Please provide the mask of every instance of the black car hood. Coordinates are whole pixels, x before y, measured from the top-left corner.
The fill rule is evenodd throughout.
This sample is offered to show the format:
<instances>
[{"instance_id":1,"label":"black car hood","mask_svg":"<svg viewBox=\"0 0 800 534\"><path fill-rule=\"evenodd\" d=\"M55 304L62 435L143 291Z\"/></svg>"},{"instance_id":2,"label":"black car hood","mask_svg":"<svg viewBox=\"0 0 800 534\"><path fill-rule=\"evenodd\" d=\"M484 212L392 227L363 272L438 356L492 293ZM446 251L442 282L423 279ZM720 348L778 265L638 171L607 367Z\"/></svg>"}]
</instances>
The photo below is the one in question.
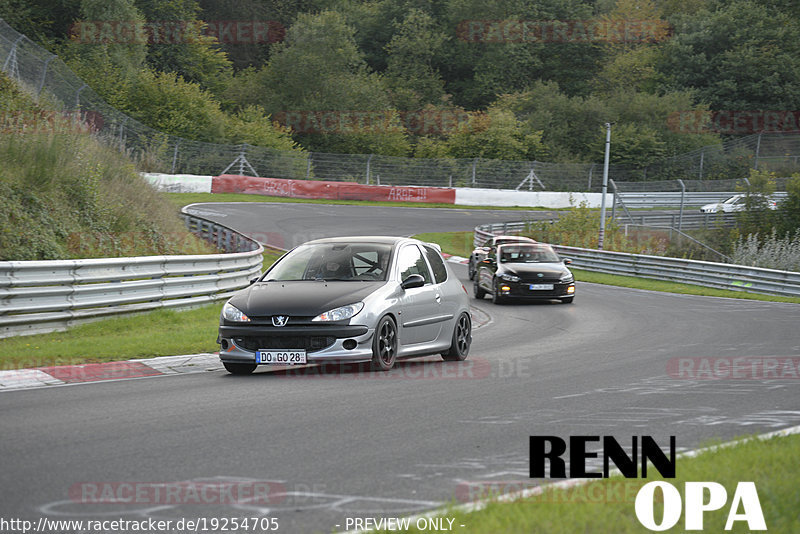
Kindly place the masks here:
<instances>
[{"instance_id":1,"label":"black car hood","mask_svg":"<svg viewBox=\"0 0 800 534\"><path fill-rule=\"evenodd\" d=\"M237 293L230 299L230 303L248 316L255 317L278 315L301 316L314 316L329 310L361 301L368 295L384 285L384 281L371 281L367 282L353 281L326 282L320 281L271 281L257 283Z\"/></svg>"},{"instance_id":2,"label":"black car hood","mask_svg":"<svg viewBox=\"0 0 800 534\"><path fill-rule=\"evenodd\" d=\"M569 271L564 264L560 263L502 263L498 272L504 272L514 274L522 277L526 277L540 273L548 277L559 277Z\"/></svg>"}]
</instances>

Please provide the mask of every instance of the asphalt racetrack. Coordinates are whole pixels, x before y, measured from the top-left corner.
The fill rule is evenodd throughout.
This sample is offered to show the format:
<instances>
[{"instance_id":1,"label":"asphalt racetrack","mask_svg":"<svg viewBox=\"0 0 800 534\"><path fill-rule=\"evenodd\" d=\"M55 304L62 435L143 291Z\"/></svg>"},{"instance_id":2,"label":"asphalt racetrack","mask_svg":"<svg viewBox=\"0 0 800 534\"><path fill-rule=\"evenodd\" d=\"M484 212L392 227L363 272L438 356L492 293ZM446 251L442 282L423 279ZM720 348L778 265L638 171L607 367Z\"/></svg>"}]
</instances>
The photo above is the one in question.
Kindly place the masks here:
<instances>
[{"instance_id":1,"label":"asphalt racetrack","mask_svg":"<svg viewBox=\"0 0 800 534\"><path fill-rule=\"evenodd\" d=\"M761 377L709 380L676 375L677 364L699 358L800 357L800 305L654 293L578 282L575 304L542 303L495 306L488 299L472 303L492 320L476 331L467 362L443 362L439 356L402 362L388 374L349 372L326 375L260 370L252 376L236 377L222 371L0 393L1 517L174 519L252 516L277 517L281 532L327 532L344 529L346 517L395 517L426 511L452 499L465 500L476 482L529 481L528 436L611 435L626 443L635 435L653 435L660 444L675 434L679 451L694 448L710 438L725 439L800 425L800 380ZM408 235L425 231L469 230L478 223L520 219L521 212L279 204L215 204L199 207L203 215L247 233L268 233L285 247L326 235L369 234ZM165 498L151 489L180 481L270 485L271 495L252 504ZM81 501L81 492L124 482L151 488L145 501L93 504ZM468 285L465 265L453 265L456 274Z\"/></svg>"}]
</instances>

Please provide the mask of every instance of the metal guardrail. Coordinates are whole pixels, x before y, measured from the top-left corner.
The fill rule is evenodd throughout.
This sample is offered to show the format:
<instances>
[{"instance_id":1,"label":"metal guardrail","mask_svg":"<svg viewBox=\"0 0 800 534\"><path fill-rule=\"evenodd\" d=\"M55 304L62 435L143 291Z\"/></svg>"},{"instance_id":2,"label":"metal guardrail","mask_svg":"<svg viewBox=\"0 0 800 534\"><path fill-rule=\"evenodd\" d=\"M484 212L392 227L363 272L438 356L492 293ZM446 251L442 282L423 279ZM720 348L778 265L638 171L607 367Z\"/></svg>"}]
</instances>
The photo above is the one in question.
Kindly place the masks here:
<instances>
[{"instance_id":1,"label":"metal guardrail","mask_svg":"<svg viewBox=\"0 0 800 534\"><path fill-rule=\"evenodd\" d=\"M619 225L623 226L630 224L655 227L691 229L706 228L729 228L734 226L736 222L736 213L719 213L713 214L709 213L679 214L663 214L653 215L635 212L627 216L615 218Z\"/></svg>"},{"instance_id":2,"label":"metal guardrail","mask_svg":"<svg viewBox=\"0 0 800 534\"><path fill-rule=\"evenodd\" d=\"M668 230L678 228L679 214L659 214L633 213L630 217L617 214L615 220L618 225L623 228L627 225L638 226L643 226ZM683 215L681 228L686 229L711 228L729 228L735 226L737 213L698 214ZM528 222L513 222L509 223L500 223L492 225L495 229L496 234L520 232L527 228ZM536 220L540 223L547 221L541 220Z\"/></svg>"},{"instance_id":3,"label":"metal guardrail","mask_svg":"<svg viewBox=\"0 0 800 534\"><path fill-rule=\"evenodd\" d=\"M678 207L682 204L687 207L698 207L707 204L720 202L742 192L683 192L683 201L681 191L674 192L632 191L618 191L619 200L629 209L638 208L671 207ZM772 195L776 200L785 199L787 192L777 192Z\"/></svg>"},{"instance_id":4,"label":"metal guardrail","mask_svg":"<svg viewBox=\"0 0 800 534\"><path fill-rule=\"evenodd\" d=\"M248 285L249 280L261 273L263 246L225 226L183 212L188 229L229 253L224 254L159 256L43 261L0 261L0 337L57 331L78 323L122 314L147 311L160 308L192 307L228 298L234 291Z\"/></svg>"},{"instance_id":5,"label":"metal guardrail","mask_svg":"<svg viewBox=\"0 0 800 534\"><path fill-rule=\"evenodd\" d=\"M713 262L635 254L553 245L559 254L569 257L576 268L612 274L641 277L678 282L723 289L796 297L800 296L800 273ZM483 225L475 228L474 239L476 246L495 234L518 232L524 230L528 223L524 222Z\"/></svg>"}]
</instances>

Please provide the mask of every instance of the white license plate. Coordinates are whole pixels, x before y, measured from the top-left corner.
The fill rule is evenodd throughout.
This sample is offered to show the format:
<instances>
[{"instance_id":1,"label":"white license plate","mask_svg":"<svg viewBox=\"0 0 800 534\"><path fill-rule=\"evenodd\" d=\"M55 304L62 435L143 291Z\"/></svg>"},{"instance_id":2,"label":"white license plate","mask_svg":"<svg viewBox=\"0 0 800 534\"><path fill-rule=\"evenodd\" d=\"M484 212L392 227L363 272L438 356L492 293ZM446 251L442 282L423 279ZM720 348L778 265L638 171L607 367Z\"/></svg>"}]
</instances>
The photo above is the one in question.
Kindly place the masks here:
<instances>
[{"instance_id":1,"label":"white license plate","mask_svg":"<svg viewBox=\"0 0 800 534\"><path fill-rule=\"evenodd\" d=\"M554 284L532 284L528 286L530 290L553 290L554 288Z\"/></svg>"},{"instance_id":2,"label":"white license plate","mask_svg":"<svg viewBox=\"0 0 800 534\"><path fill-rule=\"evenodd\" d=\"M306 351L303 349L286 349L284 350L257 350L255 357L257 364L295 365L307 364Z\"/></svg>"}]
</instances>

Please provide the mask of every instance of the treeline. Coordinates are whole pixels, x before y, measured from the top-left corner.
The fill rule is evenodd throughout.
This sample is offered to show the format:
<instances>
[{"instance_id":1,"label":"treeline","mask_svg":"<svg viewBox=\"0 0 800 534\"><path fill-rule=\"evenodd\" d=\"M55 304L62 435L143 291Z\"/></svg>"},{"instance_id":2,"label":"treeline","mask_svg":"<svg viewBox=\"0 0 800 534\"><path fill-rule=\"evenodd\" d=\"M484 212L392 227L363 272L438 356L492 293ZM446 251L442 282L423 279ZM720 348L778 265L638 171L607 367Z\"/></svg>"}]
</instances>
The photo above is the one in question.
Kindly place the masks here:
<instances>
[{"instance_id":1,"label":"treeline","mask_svg":"<svg viewBox=\"0 0 800 534\"><path fill-rule=\"evenodd\" d=\"M238 0L234 2L213 0L0 0L0 14L9 24L57 53L110 104L152 127L195 140L251 144L286 149L431 157L473 157L590 163L602 159L605 121L615 123L612 162L641 165L721 141L721 133L700 133L680 120L713 112L800 110L800 5L791 0L502 0L490 3L479 0ZM135 29L149 28L146 39L127 38Z\"/></svg>"}]
</instances>

